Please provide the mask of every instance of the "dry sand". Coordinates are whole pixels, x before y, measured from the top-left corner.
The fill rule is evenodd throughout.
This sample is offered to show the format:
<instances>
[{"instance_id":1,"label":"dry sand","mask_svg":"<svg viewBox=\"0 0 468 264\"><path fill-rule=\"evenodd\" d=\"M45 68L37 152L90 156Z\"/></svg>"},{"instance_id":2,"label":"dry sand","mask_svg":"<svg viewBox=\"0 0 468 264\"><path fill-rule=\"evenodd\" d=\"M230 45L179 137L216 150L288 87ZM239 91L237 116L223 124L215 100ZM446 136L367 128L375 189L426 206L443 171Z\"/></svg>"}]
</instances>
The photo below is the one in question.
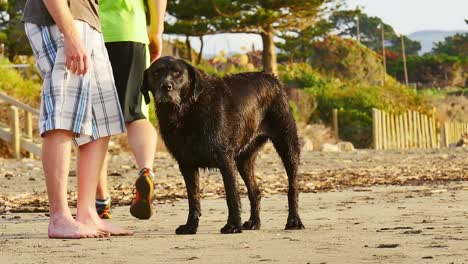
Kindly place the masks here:
<instances>
[{"instance_id":1,"label":"dry sand","mask_svg":"<svg viewBox=\"0 0 468 264\"><path fill-rule=\"evenodd\" d=\"M225 200L218 198L220 176L215 172L205 172L203 184L204 193L212 193L202 200L202 215L198 235L178 236L174 234L175 227L185 222L188 207L184 198L183 185L174 162L167 156L159 155L156 164L159 168L158 179L158 195L160 199L156 214L152 219L144 221L133 219L128 212L128 205L114 208L114 223L135 230L136 236L86 240L47 240L46 232L48 219L45 213L23 213L33 208L46 209L46 202L29 202L34 196L41 197L45 187L39 161L21 161L1 160L0 191L0 216L0 263L256 263L468 263L468 181L468 152L464 150L445 150L441 151L397 151L389 152L361 151L350 153L304 153L301 168L301 188L310 193L300 194L300 213L307 229L300 231L283 231L287 215L287 200L284 191L284 173L277 158L270 154L262 155L256 165L264 188L269 188L262 201L262 230L222 236L218 231L225 223L227 211ZM131 161L130 156L121 155L111 160L111 169L117 174L111 178L114 199L124 203L133 178L133 170L121 165ZM248 218L248 201L243 197L243 220ZM36 194L31 194L34 187ZM12 176L4 177L8 173Z\"/></svg>"}]
</instances>

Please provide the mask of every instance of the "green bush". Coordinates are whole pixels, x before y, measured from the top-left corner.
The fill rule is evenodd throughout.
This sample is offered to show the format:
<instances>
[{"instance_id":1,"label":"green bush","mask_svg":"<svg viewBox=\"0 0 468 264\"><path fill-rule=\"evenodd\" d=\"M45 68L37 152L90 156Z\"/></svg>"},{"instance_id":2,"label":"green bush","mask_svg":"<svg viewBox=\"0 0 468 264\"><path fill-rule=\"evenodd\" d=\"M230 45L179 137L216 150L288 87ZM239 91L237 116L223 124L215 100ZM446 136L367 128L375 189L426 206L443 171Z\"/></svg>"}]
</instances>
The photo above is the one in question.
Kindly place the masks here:
<instances>
[{"instance_id":1,"label":"green bush","mask_svg":"<svg viewBox=\"0 0 468 264\"><path fill-rule=\"evenodd\" d=\"M12 68L0 67L0 91L5 93L10 96L14 97L34 107L38 107L40 102L40 98L41 84L37 82L30 80L26 79L16 70ZM5 59L0 62L0 65L4 65L8 63Z\"/></svg>"},{"instance_id":2,"label":"green bush","mask_svg":"<svg viewBox=\"0 0 468 264\"><path fill-rule=\"evenodd\" d=\"M430 54L426 54L423 56L409 56L407 60L408 76L410 83L417 83L419 87L465 87L468 83L468 58L464 57L451 56L442 54L436 55ZM388 72L391 76L395 76L400 80L404 81L404 69L402 60L398 60L394 61L388 61L387 68Z\"/></svg>"},{"instance_id":3,"label":"green bush","mask_svg":"<svg viewBox=\"0 0 468 264\"><path fill-rule=\"evenodd\" d=\"M339 120L340 138L344 140L352 142L356 147L361 148L369 147L372 139L372 108L376 108L394 113L400 113L409 109L427 113L430 109L423 96L419 95L413 90L405 87L391 80L387 86L371 86L343 83L338 80L328 80L327 85L319 87L310 87L305 89L306 93L309 93L316 97L318 108L318 113L317 117L322 121L330 123L332 110L335 108L339 110Z\"/></svg>"},{"instance_id":4,"label":"green bush","mask_svg":"<svg viewBox=\"0 0 468 264\"><path fill-rule=\"evenodd\" d=\"M338 36L329 36L321 41L316 41L311 48L314 52L310 60L311 64L315 69L319 69L322 74L335 77L345 81L363 84L375 84L379 83L382 77L383 68L380 55L355 40L342 38Z\"/></svg>"},{"instance_id":5,"label":"green bush","mask_svg":"<svg viewBox=\"0 0 468 264\"><path fill-rule=\"evenodd\" d=\"M311 64L303 63L280 65L278 67L278 74L280 79L284 82L287 87L297 88L312 87L322 87L327 83L322 80L322 76L309 65Z\"/></svg>"}]
</instances>

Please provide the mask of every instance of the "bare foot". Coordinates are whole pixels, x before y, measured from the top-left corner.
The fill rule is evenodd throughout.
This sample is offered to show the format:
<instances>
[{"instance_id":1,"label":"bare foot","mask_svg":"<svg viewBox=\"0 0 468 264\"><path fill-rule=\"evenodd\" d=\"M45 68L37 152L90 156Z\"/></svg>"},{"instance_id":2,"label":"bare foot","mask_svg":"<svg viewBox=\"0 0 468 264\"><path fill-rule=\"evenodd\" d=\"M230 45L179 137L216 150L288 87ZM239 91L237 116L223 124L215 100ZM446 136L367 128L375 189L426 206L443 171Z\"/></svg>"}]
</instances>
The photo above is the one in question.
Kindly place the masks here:
<instances>
[{"instance_id":1,"label":"bare foot","mask_svg":"<svg viewBox=\"0 0 468 264\"><path fill-rule=\"evenodd\" d=\"M96 228L84 225L76 221L71 217L51 217L49 221L48 234L49 238L61 238L69 239L92 238L99 238L109 236L109 234L101 231Z\"/></svg>"},{"instance_id":2,"label":"bare foot","mask_svg":"<svg viewBox=\"0 0 468 264\"><path fill-rule=\"evenodd\" d=\"M110 234L112 236L130 236L134 234L134 232L129 230L127 230L111 224L99 218L97 214L94 212L89 215L85 216L79 215L76 216L77 221L87 226L95 228L100 231Z\"/></svg>"}]
</instances>

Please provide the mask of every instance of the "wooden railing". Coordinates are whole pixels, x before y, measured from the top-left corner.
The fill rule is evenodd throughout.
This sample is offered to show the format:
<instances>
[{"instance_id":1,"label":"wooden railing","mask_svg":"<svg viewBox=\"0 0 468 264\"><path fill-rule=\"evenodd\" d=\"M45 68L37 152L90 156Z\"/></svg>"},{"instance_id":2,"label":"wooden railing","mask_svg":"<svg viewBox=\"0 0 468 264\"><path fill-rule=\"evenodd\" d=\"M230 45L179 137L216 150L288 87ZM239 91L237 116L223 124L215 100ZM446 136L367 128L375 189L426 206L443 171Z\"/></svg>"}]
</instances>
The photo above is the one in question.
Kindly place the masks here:
<instances>
[{"instance_id":1,"label":"wooden railing","mask_svg":"<svg viewBox=\"0 0 468 264\"><path fill-rule=\"evenodd\" d=\"M412 111L408 111L398 115L385 112L374 108L372 112L373 120L373 147L376 149L398 149L421 148L433 148L448 147L460 140L462 134L468 133L468 124L450 123L439 123L434 116L427 115Z\"/></svg>"},{"instance_id":2,"label":"wooden railing","mask_svg":"<svg viewBox=\"0 0 468 264\"><path fill-rule=\"evenodd\" d=\"M10 124L6 126L0 124L0 138L12 145L14 158L20 159L22 150L26 151L29 158L33 158L34 155L39 156L41 155L41 143L34 143L42 140L40 139L34 139L33 134L33 116L39 116L39 112L38 110L11 97L5 94L0 92L0 101L9 105L10 119ZM20 119L21 112L24 112L24 133L21 128Z\"/></svg>"}]
</instances>

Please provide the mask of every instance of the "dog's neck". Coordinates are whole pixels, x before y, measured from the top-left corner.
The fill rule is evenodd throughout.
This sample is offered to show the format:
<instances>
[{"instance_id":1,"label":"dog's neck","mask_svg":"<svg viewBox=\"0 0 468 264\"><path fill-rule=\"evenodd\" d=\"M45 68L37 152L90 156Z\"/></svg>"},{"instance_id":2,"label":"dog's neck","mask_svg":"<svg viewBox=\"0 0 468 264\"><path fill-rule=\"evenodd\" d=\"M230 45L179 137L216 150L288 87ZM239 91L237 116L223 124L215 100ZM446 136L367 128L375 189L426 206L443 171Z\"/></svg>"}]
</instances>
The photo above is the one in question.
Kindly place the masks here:
<instances>
[{"instance_id":1,"label":"dog's neck","mask_svg":"<svg viewBox=\"0 0 468 264\"><path fill-rule=\"evenodd\" d=\"M190 110L196 103L193 98L188 98L183 100L180 104L169 103L157 104L156 106L156 110L159 120L165 119L166 123L171 125L175 125L180 123L179 121L185 117Z\"/></svg>"}]
</instances>

